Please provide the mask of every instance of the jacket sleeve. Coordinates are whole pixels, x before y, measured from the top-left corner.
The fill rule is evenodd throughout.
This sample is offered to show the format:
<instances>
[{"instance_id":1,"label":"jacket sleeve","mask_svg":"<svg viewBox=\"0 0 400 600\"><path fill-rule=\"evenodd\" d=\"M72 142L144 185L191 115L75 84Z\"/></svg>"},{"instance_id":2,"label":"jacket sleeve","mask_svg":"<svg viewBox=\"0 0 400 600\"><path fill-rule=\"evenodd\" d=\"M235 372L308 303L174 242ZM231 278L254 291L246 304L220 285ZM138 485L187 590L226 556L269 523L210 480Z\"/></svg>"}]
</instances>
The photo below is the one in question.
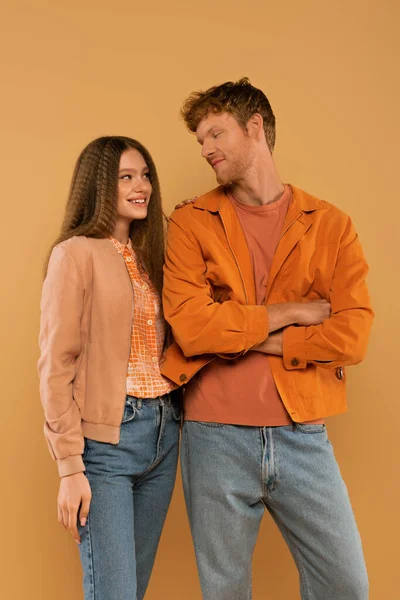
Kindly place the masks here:
<instances>
[{"instance_id":1,"label":"jacket sleeve","mask_svg":"<svg viewBox=\"0 0 400 600\"><path fill-rule=\"evenodd\" d=\"M175 339L186 357L204 354L217 354L225 358L233 358L243 353L256 344L265 340L268 335L268 313L265 306L246 306L234 301L214 302L212 288L207 279L207 268L198 243L171 218L169 224L167 250L164 271L163 303L165 317L171 326Z\"/></svg>"},{"instance_id":2,"label":"jacket sleeve","mask_svg":"<svg viewBox=\"0 0 400 600\"><path fill-rule=\"evenodd\" d=\"M64 245L60 245L53 250L49 264L47 276L43 286L41 304L41 320L39 342L41 353L38 365L41 398L45 415L45 435L51 455L57 462L60 477L85 470L82 458L84 443L80 411L73 397L72 387L76 372L76 365L81 349L80 321L82 316L84 292L82 281L75 264Z\"/></svg>"},{"instance_id":3,"label":"jacket sleeve","mask_svg":"<svg viewBox=\"0 0 400 600\"><path fill-rule=\"evenodd\" d=\"M356 364L362 361L366 353L369 335L374 315L370 303L366 282L368 267L357 235L349 218L345 231L342 236L330 291L331 317L319 325L304 327L289 327L283 331L283 359L286 369L301 369L306 367L309 362L321 367L332 368Z\"/></svg>"}]
</instances>

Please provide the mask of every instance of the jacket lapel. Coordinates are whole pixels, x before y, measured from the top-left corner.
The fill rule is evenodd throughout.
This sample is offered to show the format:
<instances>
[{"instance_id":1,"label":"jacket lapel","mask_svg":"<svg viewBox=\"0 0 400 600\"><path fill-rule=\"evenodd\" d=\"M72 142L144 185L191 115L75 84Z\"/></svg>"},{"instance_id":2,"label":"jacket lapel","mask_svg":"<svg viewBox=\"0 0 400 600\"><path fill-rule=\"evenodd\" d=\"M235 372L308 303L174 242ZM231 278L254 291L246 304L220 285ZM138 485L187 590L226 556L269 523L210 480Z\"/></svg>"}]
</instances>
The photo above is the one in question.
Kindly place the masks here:
<instances>
[{"instance_id":1,"label":"jacket lapel","mask_svg":"<svg viewBox=\"0 0 400 600\"><path fill-rule=\"evenodd\" d=\"M298 216L291 220L287 218L283 229L283 233L276 250L272 263L268 279L266 291L266 299L268 297L274 281L277 275L289 254L311 226L312 226L312 215L309 213L300 213Z\"/></svg>"},{"instance_id":2,"label":"jacket lapel","mask_svg":"<svg viewBox=\"0 0 400 600\"><path fill-rule=\"evenodd\" d=\"M296 245L312 225L314 220L313 213L325 207L324 202L304 192L298 188L291 186L293 197L284 224L281 237L274 256L267 284L266 295L267 300L274 281L282 266L290 253Z\"/></svg>"},{"instance_id":3,"label":"jacket lapel","mask_svg":"<svg viewBox=\"0 0 400 600\"><path fill-rule=\"evenodd\" d=\"M219 212L225 231L229 245L233 254L242 278L246 297L246 303L250 305L256 304L256 296L253 267L250 254L244 233L233 206L226 196L221 203Z\"/></svg>"},{"instance_id":4,"label":"jacket lapel","mask_svg":"<svg viewBox=\"0 0 400 600\"><path fill-rule=\"evenodd\" d=\"M201 197L197 201L195 207L212 212L219 213L223 223L229 244L242 277L248 304L256 304L256 296L252 261L243 231L234 209L226 195L222 185ZM287 257L299 241L313 224L313 212L324 208L326 203L291 185L293 196L285 221L282 234L275 253L271 268L267 285L266 294L267 300L275 279Z\"/></svg>"}]
</instances>

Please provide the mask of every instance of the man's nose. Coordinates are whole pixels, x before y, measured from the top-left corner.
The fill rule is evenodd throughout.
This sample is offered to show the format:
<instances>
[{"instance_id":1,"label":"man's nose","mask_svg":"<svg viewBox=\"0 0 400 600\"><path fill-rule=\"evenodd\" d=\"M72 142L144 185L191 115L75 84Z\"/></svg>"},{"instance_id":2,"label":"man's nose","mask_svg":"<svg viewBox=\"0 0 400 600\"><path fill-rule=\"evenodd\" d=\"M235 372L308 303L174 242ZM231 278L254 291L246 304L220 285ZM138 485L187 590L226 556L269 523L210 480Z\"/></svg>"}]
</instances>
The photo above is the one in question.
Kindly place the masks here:
<instances>
[{"instance_id":1,"label":"man's nose","mask_svg":"<svg viewBox=\"0 0 400 600\"><path fill-rule=\"evenodd\" d=\"M214 149L213 145L209 142L204 142L203 144L201 153L202 157L207 159L213 154L214 150Z\"/></svg>"}]
</instances>

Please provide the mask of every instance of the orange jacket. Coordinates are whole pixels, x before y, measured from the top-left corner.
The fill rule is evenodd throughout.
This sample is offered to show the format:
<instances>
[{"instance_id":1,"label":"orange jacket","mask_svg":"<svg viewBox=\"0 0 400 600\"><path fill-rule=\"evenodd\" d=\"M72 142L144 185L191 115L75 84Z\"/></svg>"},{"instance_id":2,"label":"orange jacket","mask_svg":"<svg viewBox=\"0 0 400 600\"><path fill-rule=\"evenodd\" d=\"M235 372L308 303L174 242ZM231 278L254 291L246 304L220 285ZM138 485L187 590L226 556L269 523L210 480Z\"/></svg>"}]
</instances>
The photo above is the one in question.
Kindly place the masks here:
<instances>
[{"instance_id":1,"label":"orange jacket","mask_svg":"<svg viewBox=\"0 0 400 600\"><path fill-rule=\"evenodd\" d=\"M283 357L269 355L272 373L280 395L292 419L299 422L330 416L346 410L344 366L359 363L364 358L373 316L365 280L368 269L359 241L349 217L337 208L292 186L293 196L270 271L266 294L266 304L309 301L320 298L329 299L332 309L331 317L318 326L289 326L283 332ZM268 337L268 314L264 306L256 306L253 269L244 234L235 212L223 189L219 187L201 197L193 204L175 211L170 218L163 295L165 317L170 324L176 341L168 350L162 370L164 375L181 385L187 383L196 372L218 355L228 359L237 357Z\"/></svg>"}]
</instances>

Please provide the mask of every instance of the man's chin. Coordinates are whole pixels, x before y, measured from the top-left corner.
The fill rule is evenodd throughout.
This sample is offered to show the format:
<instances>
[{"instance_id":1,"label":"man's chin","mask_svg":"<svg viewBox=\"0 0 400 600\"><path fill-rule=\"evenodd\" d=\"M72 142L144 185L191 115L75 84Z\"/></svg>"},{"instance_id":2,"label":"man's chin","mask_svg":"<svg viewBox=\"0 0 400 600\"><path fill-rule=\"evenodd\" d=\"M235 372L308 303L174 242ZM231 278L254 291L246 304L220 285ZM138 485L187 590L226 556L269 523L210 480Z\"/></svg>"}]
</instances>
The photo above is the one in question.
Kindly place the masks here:
<instances>
[{"instance_id":1,"label":"man's chin","mask_svg":"<svg viewBox=\"0 0 400 600\"><path fill-rule=\"evenodd\" d=\"M225 174L221 174L223 173L217 174L216 172L216 179L219 185L226 185L230 183L231 181L231 179Z\"/></svg>"}]
</instances>

